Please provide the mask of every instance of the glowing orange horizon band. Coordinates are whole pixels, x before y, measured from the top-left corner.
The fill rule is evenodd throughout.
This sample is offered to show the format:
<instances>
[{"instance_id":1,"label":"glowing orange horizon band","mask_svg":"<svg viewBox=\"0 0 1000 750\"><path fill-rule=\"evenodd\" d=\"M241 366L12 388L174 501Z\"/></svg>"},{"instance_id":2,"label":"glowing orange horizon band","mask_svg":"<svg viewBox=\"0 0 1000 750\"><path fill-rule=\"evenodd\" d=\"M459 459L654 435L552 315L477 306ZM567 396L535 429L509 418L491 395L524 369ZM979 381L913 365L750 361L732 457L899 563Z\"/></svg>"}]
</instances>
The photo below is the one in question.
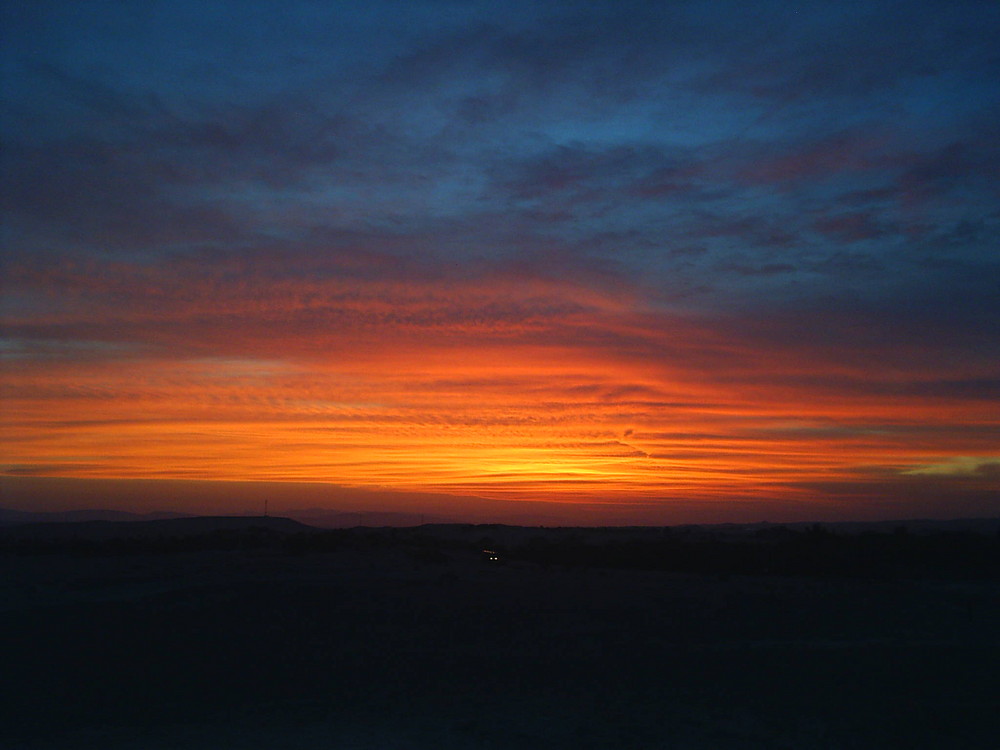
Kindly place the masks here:
<instances>
[{"instance_id":1,"label":"glowing orange horizon band","mask_svg":"<svg viewBox=\"0 0 1000 750\"><path fill-rule=\"evenodd\" d=\"M869 468L897 475L957 456L989 456L996 453L997 408L959 397L924 398L864 390L864 373L830 356L817 362L791 350L764 351L683 319L632 310L633 301L563 287L504 287L489 294L531 302L553 294L555 308L508 321L462 313L478 290L464 288L445 304L424 289L395 285L395 305L379 301L370 288L347 303L356 326L286 326L274 337L268 303L234 305L246 314L245 328L191 325L184 345L177 328L157 326L181 311L129 311L125 323L148 331L149 345L121 354L66 352L47 357L30 354L9 361L3 373L2 461L9 472L41 476L326 482L517 499L578 499L803 496L805 485L838 480Z\"/></svg>"}]
</instances>

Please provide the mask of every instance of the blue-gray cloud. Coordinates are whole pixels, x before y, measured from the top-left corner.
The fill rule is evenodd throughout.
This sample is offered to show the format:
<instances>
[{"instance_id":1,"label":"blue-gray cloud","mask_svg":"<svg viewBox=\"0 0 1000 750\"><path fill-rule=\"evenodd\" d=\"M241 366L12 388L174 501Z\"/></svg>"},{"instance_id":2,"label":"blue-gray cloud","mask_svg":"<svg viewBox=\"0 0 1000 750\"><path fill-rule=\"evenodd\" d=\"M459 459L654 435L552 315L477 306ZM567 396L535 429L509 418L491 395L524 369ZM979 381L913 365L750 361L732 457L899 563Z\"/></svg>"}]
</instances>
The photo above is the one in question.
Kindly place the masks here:
<instances>
[{"instance_id":1,"label":"blue-gray cloud","mask_svg":"<svg viewBox=\"0 0 1000 750\"><path fill-rule=\"evenodd\" d=\"M197 256L212 270L238 255L245 273L255 258L283 257L302 274L378 274L388 267L432 275L447 267L473 275L497 266L642 288L652 304L810 322L811 337L839 342L867 318L876 321L862 339L944 342L979 348L996 320L996 178L1000 171L1000 57L995 52L1000 10L983 2L720 3L708 3L372 3L150 3L139 6L54 2L4 6L2 203L8 264L32 257L130 257L156 263Z\"/></svg>"}]
</instances>

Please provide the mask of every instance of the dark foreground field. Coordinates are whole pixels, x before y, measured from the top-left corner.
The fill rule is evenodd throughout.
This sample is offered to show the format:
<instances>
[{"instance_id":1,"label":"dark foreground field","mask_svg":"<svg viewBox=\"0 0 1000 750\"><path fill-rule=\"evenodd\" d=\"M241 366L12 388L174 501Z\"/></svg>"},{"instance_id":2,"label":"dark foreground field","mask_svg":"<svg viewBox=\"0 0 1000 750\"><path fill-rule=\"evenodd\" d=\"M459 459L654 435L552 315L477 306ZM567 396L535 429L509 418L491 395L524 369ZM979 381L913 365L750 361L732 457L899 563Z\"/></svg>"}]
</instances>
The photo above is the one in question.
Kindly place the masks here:
<instances>
[{"instance_id":1,"label":"dark foreground field","mask_svg":"<svg viewBox=\"0 0 1000 750\"><path fill-rule=\"evenodd\" d=\"M679 537L668 532L559 531L481 527L313 532L262 526L173 536L96 534L93 539L0 538L0 748L989 748L1000 743L1000 577L996 534L924 538L900 533L836 538L819 529ZM503 564L483 562L481 547L500 550Z\"/></svg>"}]
</instances>

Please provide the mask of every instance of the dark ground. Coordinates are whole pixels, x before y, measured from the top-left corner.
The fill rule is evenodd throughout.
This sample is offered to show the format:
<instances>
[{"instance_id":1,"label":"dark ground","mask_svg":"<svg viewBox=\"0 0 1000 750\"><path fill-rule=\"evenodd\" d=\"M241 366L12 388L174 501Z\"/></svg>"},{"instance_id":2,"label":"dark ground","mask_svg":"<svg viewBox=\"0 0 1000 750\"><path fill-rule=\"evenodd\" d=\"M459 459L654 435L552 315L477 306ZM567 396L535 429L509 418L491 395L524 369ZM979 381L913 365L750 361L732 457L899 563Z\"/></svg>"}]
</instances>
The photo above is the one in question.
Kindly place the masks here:
<instances>
[{"instance_id":1,"label":"dark ground","mask_svg":"<svg viewBox=\"0 0 1000 750\"><path fill-rule=\"evenodd\" d=\"M1000 713L1000 577L996 536L953 537L935 547L921 538L886 534L863 541L832 540L820 530L678 540L664 532L563 531L478 527L439 527L420 530L340 531L320 534L230 530L205 536L46 544L5 541L0 547L0 748L41 748L996 748ZM485 545L505 552L503 565L484 564L479 551ZM937 559L957 543L961 565Z\"/></svg>"}]
</instances>

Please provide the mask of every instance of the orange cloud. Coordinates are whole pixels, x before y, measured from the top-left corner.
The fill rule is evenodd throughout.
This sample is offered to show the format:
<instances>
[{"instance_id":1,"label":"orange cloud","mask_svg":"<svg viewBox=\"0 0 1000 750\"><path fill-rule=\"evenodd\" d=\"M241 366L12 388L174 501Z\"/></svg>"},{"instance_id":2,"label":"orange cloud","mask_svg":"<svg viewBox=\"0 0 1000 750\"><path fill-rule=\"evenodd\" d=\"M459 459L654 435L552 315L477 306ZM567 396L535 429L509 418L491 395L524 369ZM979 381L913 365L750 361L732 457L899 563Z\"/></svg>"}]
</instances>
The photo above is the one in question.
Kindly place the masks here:
<instances>
[{"instance_id":1,"label":"orange cloud","mask_svg":"<svg viewBox=\"0 0 1000 750\"><path fill-rule=\"evenodd\" d=\"M63 277L64 303L9 321L15 342L4 371L3 461L8 473L80 477L320 482L522 500L626 502L760 497L808 500L815 487L879 469L897 475L960 455L988 455L1000 425L996 407L939 386L931 399L926 389L955 374L931 368L902 375L891 367L860 367L831 347L819 356L811 346L735 335L722 319L701 319L643 305L638 294L561 281L497 274L464 279L292 280L224 283L217 267L184 283L170 274L118 267Z\"/></svg>"}]
</instances>

